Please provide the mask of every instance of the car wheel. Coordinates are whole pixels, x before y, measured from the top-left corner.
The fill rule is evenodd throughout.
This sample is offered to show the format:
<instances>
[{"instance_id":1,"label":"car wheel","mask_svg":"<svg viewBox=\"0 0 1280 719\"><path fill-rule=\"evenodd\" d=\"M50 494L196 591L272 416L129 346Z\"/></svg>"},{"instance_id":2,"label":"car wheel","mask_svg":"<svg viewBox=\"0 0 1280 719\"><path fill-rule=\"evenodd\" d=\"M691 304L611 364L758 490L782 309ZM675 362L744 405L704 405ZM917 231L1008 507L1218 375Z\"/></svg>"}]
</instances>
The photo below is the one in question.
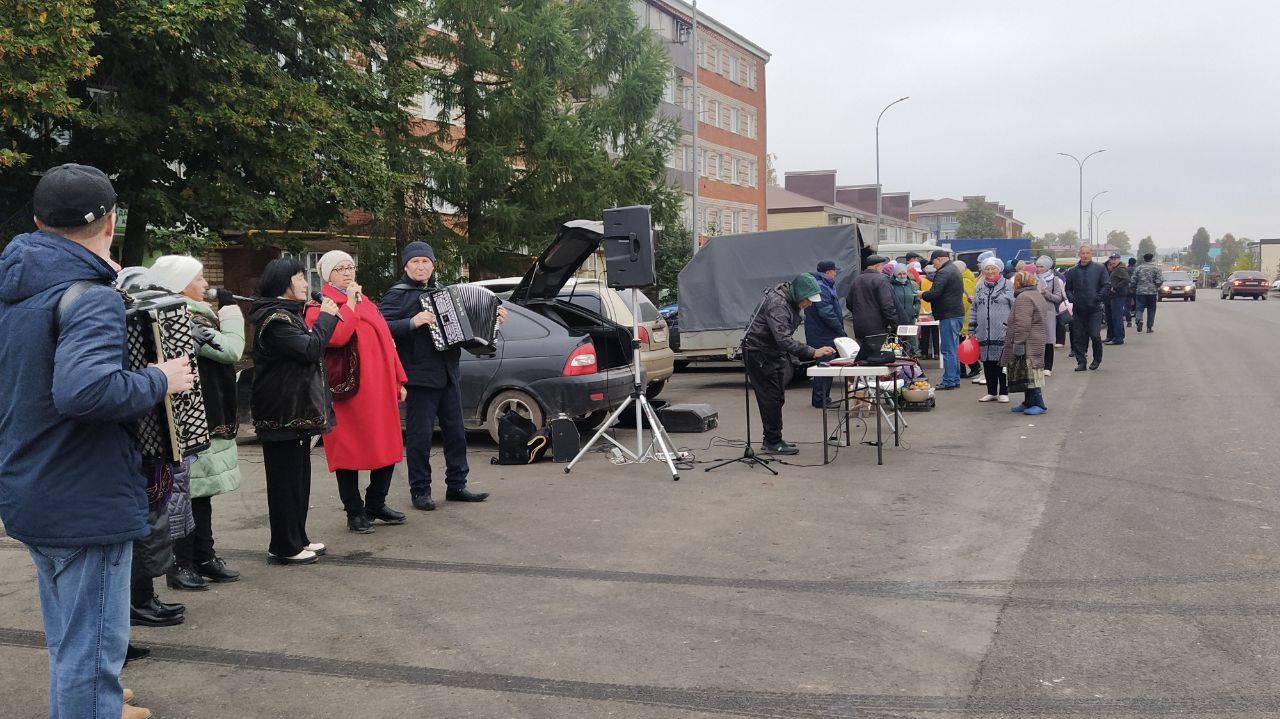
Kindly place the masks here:
<instances>
[{"instance_id":1,"label":"car wheel","mask_svg":"<svg viewBox=\"0 0 1280 719\"><path fill-rule=\"evenodd\" d=\"M656 399L665 387L667 380L662 380L648 384L645 391L646 396L650 399Z\"/></svg>"},{"instance_id":2,"label":"car wheel","mask_svg":"<svg viewBox=\"0 0 1280 719\"><path fill-rule=\"evenodd\" d=\"M536 427L540 429L543 425L543 412L537 402L527 393L517 390L506 390L495 396L490 402L486 411L486 429L495 443L499 440L498 427L498 419L508 411L514 411L530 421Z\"/></svg>"}]
</instances>

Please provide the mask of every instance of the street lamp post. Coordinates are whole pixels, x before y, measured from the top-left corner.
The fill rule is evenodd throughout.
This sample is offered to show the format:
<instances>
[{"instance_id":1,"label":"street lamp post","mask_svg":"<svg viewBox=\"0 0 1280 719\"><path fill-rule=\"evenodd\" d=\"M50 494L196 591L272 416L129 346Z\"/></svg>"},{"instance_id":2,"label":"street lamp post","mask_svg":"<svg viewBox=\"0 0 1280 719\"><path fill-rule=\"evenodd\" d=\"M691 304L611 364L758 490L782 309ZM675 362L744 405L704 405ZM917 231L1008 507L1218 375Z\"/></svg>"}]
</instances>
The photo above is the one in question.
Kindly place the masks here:
<instances>
[{"instance_id":1,"label":"street lamp post","mask_svg":"<svg viewBox=\"0 0 1280 719\"><path fill-rule=\"evenodd\" d=\"M1111 211L1110 208L1099 213L1096 217L1096 226L1098 235L1102 236L1102 216ZM1102 238L1105 239L1105 236Z\"/></svg>"},{"instance_id":2,"label":"street lamp post","mask_svg":"<svg viewBox=\"0 0 1280 719\"><path fill-rule=\"evenodd\" d=\"M1079 170L1079 190L1078 223L1079 221L1078 235L1079 239L1083 242L1083 167L1085 162L1092 156L1106 151L1105 149L1100 149L1089 154L1082 160L1071 154L1059 152L1057 154L1069 157L1077 162Z\"/></svg>"},{"instance_id":3,"label":"street lamp post","mask_svg":"<svg viewBox=\"0 0 1280 719\"><path fill-rule=\"evenodd\" d=\"M691 207L692 245L692 253L696 254L700 250L699 235L699 212L698 203L699 199L700 167L698 148L699 133L698 128L699 119L698 102L699 79L698 75L699 59L697 40L699 20L697 0L692 1L692 18L690 40L693 49L692 78L692 98L693 110L691 155L693 164L692 177L693 182Z\"/></svg>"},{"instance_id":4,"label":"street lamp post","mask_svg":"<svg viewBox=\"0 0 1280 719\"><path fill-rule=\"evenodd\" d=\"M879 127L881 118L889 108L896 104L909 99L909 96L904 96L888 104L878 115L875 128L876 176L876 211L875 242L878 247L880 238L880 228L882 209L882 191L880 177Z\"/></svg>"},{"instance_id":5,"label":"street lamp post","mask_svg":"<svg viewBox=\"0 0 1280 719\"><path fill-rule=\"evenodd\" d=\"M1104 190L1095 194L1091 199L1089 211L1091 219L1095 217L1093 210L1094 201L1101 195L1109 192L1108 190ZM1091 245L1096 244L1094 230L1092 223L1091 224L1090 235L1089 237Z\"/></svg>"}]
</instances>

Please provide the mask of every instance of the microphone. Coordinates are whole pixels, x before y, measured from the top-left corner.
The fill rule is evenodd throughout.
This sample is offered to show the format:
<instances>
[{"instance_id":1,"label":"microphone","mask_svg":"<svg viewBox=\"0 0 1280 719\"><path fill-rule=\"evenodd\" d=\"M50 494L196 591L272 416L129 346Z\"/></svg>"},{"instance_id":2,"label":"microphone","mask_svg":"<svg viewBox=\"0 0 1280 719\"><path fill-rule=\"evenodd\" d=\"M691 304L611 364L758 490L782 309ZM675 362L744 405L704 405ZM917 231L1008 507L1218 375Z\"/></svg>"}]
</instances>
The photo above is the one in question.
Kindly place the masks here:
<instances>
[{"instance_id":1,"label":"microphone","mask_svg":"<svg viewBox=\"0 0 1280 719\"><path fill-rule=\"evenodd\" d=\"M217 293L216 289L211 287L205 292L205 299L211 302L217 300ZM247 302L251 303L255 301L255 298L232 294L233 299L238 302Z\"/></svg>"},{"instance_id":2,"label":"microphone","mask_svg":"<svg viewBox=\"0 0 1280 719\"><path fill-rule=\"evenodd\" d=\"M312 292L310 296L313 301L318 304L322 304L324 297L322 293L318 290ZM335 317L340 321L344 321L344 318L339 314L335 314Z\"/></svg>"}]
</instances>

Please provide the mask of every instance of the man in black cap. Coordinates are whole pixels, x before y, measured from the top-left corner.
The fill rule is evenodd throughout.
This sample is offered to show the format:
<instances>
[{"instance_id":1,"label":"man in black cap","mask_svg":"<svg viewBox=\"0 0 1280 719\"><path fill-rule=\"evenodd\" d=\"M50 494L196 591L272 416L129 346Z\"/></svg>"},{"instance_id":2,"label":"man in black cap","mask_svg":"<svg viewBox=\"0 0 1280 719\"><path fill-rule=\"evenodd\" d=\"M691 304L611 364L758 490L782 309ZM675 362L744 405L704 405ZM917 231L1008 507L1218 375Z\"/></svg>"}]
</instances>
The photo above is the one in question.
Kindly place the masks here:
<instances>
[{"instance_id":1,"label":"man in black cap","mask_svg":"<svg viewBox=\"0 0 1280 719\"><path fill-rule=\"evenodd\" d=\"M923 301L931 303L934 319L939 321L940 349L943 358L944 372L942 381L936 389L947 390L956 389L960 382L960 365L956 354L964 321L965 312L964 301L964 280L961 272L952 260L949 251L939 249L931 252L930 263L935 269L932 287L920 296Z\"/></svg>"},{"instance_id":2,"label":"man in black cap","mask_svg":"<svg viewBox=\"0 0 1280 719\"><path fill-rule=\"evenodd\" d=\"M1092 246L1080 246L1078 263L1066 273L1065 288L1068 299L1072 305L1072 344L1077 364L1075 371L1085 371L1089 346L1092 342L1094 358L1088 369L1096 370L1100 365L1103 353L1103 345L1101 335L1101 324L1110 290L1109 276L1105 268L1092 260Z\"/></svg>"},{"instance_id":3,"label":"man in black cap","mask_svg":"<svg viewBox=\"0 0 1280 719\"><path fill-rule=\"evenodd\" d=\"M436 321L433 314L423 309L421 297L428 288L434 286L435 254L429 243L415 241L408 244L402 254L403 273L399 282L387 291L378 305L396 342L397 351L407 376L406 421L406 461L412 504L416 509L428 511L437 508L431 493L431 472L430 459L434 426L439 423L444 450L446 469L446 501L481 502L490 494L471 492L467 487L469 471L460 384L460 349L455 347L442 352L435 348L428 326ZM499 308L499 321L506 318L506 309Z\"/></svg>"},{"instance_id":4,"label":"man in black cap","mask_svg":"<svg viewBox=\"0 0 1280 719\"><path fill-rule=\"evenodd\" d=\"M1163 281L1163 274L1159 267L1153 261L1155 256L1151 253L1145 253L1143 257L1143 263L1137 266L1131 276L1131 287L1135 298L1136 328L1139 333L1143 332L1144 316L1144 310L1146 318L1146 332L1153 332L1158 293Z\"/></svg>"},{"instance_id":5,"label":"man in black cap","mask_svg":"<svg viewBox=\"0 0 1280 719\"><path fill-rule=\"evenodd\" d=\"M853 281L846 299L846 306L852 317L855 339L860 344L856 359L862 360L879 352L887 338L896 334L897 322L897 311L889 281L882 269L888 259L879 255L869 255L863 262L864 269Z\"/></svg>"},{"instance_id":6,"label":"man in black cap","mask_svg":"<svg viewBox=\"0 0 1280 719\"><path fill-rule=\"evenodd\" d=\"M806 343L813 348L833 346L836 338L846 336L843 321L842 310L837 301L835 282L838 270L833 260L822 260L817 264L816 271L809 274L817 281L821 291L821 301L804 309L804 322ZM829 395L833 377L816 377L811 379L812 389L811 404L817 408L824 407L829 401Z\"/></svg>"},{"instance_id":7,"label":"man in black cap","mask_svg":"<svg viewBox=\"0 0 1280 719\"><path fill-rule=\"evenodd\" d=\"M1113 252L1108 259L1108 263L1110 291L1108 302L1109 306L1107 339L1103 344L1118 345L1124 345L1126 322L1128 311L1130 276L1128 269L1122 262L1119 254Z\"/></svg>"},{"instance_id":8,"label":"man in black cap","mask_svg":"<svg viewBox=\"0 0 1280 719\"><path fill-rule=\"evenodd\" d=\"M0 480L0 517L8 535L26 545L35 566L46 640L49 649L50 717L150 717L148 710L124 706L119 674L126 657L130 622L130 588L133 541L149 535L147 494L141 454L129 433L131 423L170 394L191 389L194 372L185 356L135 371L124 368L126 333L124 301L111 285L119 268L109 259L116 218L116 195L108 178L96 168L69 163L49 170L38 183L33 198L37 231L16 236L0 257L0 387ZM63 298L73 285L79 294Z\"/></svg>"}]
</instances>

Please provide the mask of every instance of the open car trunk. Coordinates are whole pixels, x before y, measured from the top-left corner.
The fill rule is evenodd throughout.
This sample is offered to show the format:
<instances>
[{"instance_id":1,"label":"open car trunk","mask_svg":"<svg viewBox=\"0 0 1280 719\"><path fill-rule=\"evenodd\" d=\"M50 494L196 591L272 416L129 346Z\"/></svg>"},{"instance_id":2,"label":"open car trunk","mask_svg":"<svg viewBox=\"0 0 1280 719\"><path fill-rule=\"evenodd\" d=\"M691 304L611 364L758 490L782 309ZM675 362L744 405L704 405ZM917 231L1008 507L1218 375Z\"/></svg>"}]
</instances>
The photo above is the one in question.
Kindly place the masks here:
<instances>
[{"instance_id":1,"label":"open car trunk","mask_svg":"<svg viewBox=\"0 0 1280 719\"><path fill-rule=\"evenodd\" d=\"M630 346L631 340L630 330L614 323L596 314L564 301L553 300L530 303L526 305L528 309L560 323L576 333L584 333L590 336L596 349L598 372L630 365L632 357Z\"/></svg>"}]
</instances>

